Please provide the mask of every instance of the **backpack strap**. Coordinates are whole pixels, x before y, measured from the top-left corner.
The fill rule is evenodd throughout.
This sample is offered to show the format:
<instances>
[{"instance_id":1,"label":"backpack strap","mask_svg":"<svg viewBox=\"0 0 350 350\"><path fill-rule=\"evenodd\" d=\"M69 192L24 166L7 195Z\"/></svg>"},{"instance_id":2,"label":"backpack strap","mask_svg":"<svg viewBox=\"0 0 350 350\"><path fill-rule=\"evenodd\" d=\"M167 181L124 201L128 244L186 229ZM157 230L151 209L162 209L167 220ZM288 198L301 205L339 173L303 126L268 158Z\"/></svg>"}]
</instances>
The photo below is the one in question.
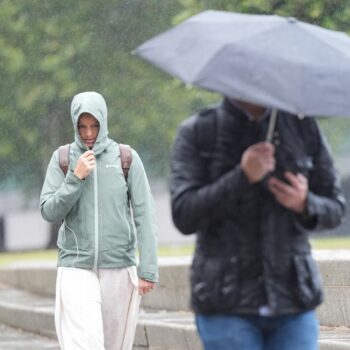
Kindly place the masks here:
<instances>
[{"instance_id":1,"label":"backpack strap","mask_svg":"<svg viewBox=\"0 0 350 350\"><path fill-rule=\"evenodd\" d=\"M58 151L59 153L59 165L61 169L65 176L67 173L69 164L70 144L66 144L59 147Z\"/></svg>"},{"instance_id":2,"label":"backpack strap","mask_svg":"<svg viewBox=\"0 0 350 350\"><path fill-rule=\"evenodd\" d=\"M317 140L317 137L315 137L317 134L317 125L316 125L314 120L310 119L313 117L306 117L300 118L298 117L297 127L298 127L300 135L302 136L303 142L304 142L306 151L309 156L314 156L317 150L317 142L314 140Z\"/></svg>"},{"instance_id":3,"label":"backpack strap","mask_svg":"<svg viewBox=\"0 0 350 350\"><path fill-rule=\"evenodd\" d=\"M216 158L216 152L218 121L218 111L216 106L206 109L197 114L197 118L195 128L195 136L197 148L199 152L200 157L204 165L207 180L211 182L215 180L215 170L213 164Z\"/></svg>"},{"instance_id":4,"label":"backpack strap","mask_svg":"<svg viewBox=\"0 0 350 350\"><path fill-rule=\"evenodd\" d=\"M125 180L127 180L129 171L132 161L132 153L131 148L129 145L123 144L119 144L120 155L121 159L121 164L122 168L125 178Z\"/></svg>"},{"instance_id":5,"label":"backpack strap","mask_svg":"<svg viewBox=\"0 0 350 350\"><path fill-rule=\"evenodd\" d=\"M217 116L217 110L214 108L209 108L202 111L198 114L198 118L196 126L196 140L202 157L207 158L212 157L216 146L216 142Z\"/></svg>"},{"instance_id":6,"label":"backpack strap","mask_svg":"<svg viewBox=\"0 0 350 350\"><path fill-rule=\"evenodd\" d=\"M123 144L119 144L119 147L121 159L121 164L125 179L127 180L129 171L132 161L132 156L131 147L128 145ZM66 175L68 170L70 159L69 160L70 150L70 144L66 144L59 147L58 151L59 153L59 165L64 175Z\"/></svg>"}]
</instances>

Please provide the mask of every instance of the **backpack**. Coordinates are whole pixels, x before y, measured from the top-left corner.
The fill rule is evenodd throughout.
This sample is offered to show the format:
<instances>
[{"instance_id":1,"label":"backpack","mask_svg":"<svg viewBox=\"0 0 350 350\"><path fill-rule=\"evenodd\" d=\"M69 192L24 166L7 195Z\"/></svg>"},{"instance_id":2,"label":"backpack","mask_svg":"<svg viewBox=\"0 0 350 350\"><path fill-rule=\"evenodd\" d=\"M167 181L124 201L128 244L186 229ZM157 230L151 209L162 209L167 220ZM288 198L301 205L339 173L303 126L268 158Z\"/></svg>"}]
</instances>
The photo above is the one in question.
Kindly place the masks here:
<instances>
[{"instance_id":1,"label":"backpack","mask_svg":"<svg viewBox=\"0 0 350 350\"><path fill-rule=\"evenodd\" d=\"M127 182L128 174L132 161L132 155L131 148L129 145L123 144L119 144L119 147L121 159L121 164L125 179ZM69 158L70 150L70 144L66 144L59 147L59 165L65 176L67 173L70 160Z\"/></svg>"}]
</instances>

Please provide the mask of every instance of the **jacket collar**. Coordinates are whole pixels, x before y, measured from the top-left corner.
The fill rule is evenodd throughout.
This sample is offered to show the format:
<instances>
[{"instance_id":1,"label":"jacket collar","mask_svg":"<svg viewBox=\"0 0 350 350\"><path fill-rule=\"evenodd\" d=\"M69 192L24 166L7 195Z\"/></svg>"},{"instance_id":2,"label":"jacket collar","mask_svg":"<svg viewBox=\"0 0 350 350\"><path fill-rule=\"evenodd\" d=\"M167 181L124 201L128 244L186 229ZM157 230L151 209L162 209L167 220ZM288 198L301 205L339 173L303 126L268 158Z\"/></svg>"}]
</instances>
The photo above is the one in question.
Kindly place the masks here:
<instances>
[{"instance_id":1,"label":"jacket collar","mask_svg":"<svg viewBox=\"0 0 350 350\"><path fill-rule=\"evenodd\" d=\"M228 98L224 96L223 102L222 100L221 106L225 111L227 114L233 116L238 119L247 120L252 122L256 122L255 121L251 115L237 104L232 101ZM258 121L258 124L266 119L268 119L271 113L271 109L267 107L262 116Z\"/></svg>"}]
</instances>

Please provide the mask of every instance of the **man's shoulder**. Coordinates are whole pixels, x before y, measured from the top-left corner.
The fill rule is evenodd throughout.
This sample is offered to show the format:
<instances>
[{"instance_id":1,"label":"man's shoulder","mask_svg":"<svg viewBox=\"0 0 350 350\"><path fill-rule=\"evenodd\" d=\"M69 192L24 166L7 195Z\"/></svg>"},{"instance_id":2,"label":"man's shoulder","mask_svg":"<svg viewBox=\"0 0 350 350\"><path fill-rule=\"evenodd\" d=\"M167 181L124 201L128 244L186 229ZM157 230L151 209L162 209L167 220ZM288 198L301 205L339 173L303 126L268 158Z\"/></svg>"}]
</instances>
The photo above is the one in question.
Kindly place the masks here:
<instances>
[{"instance_id":1,"label":"man's shoulder","mask_svg":"<svg viewBox=\"0 0 350 350\"><path fill-rule=\"evenodd\" d=\"M218 104L210 106L204 108L198 112L185 119L180 125L181 130L182 129L195 129L198 124L207 123L215 119L219 106Z\"/></svg>"},{"instance_id":2,"label":"man's shoulder","mask_svg":"<svg viewBox=\"0 0 350 350\"><path fill-rule=\"evenodd\" d=\"M214 148L216 143L217 118L220 105L214 105L205 108L193 115L189 117L180 124L177 135L177 144L181 144L181 142L188 142L194 145L200 149L208 151L208 152Z\"/></svg>"},{"instance_id":3,"label":"man's shoulder","mask_svg":"<svg viewBox=\"0 0 350 350\"><path fill-rule=\"evenodd\" d=\"M316 118L312 116L305 115L301 113L299 114L295 114L285 111L279 111L278 114L283 118L287 116L289 118L295 122L308 124L312 125L313 124L317 124Z\"/></svg>"},{"instance_id":4,"label":"man's shoulder","mask_svg":"<svg viewBox=\"0 0 350 350\"><path fill-rule=\"evenodd\" d=\"M313 117L309 116L292 114L287 112L282 111L279 120L280 118L280 123L288 126L289 125L294 125L299 128L303 128L305 132L306 130L310 132L317 132L318 128L318 124L316 119Z\"/></svg>"}]
</instances>

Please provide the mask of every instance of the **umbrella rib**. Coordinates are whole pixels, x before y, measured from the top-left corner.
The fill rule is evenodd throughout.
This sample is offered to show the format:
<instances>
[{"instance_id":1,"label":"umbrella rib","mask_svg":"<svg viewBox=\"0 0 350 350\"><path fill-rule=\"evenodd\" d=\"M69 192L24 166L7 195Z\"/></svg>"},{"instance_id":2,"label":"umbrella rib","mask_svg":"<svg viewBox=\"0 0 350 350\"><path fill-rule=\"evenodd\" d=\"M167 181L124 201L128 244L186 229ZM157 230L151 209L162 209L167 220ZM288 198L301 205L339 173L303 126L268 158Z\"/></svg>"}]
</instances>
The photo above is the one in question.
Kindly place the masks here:
<instances>
[{"instance_id":1,"label":"umbrella rib","mask_svg":"<svg viewBox=\"0 0 350 350\"><path fill-rule=\"evenodd\" d=\"M346 55L347 54L343 52L345 51L340 50L337 46L332 45L332 43L328 42L321 37L316 33L316 34L309 30L308 28L309 27L303 24L305 23L302 23L306 31L310 34L316 39L320 42L321 42L329 47L336 50L336 51ZM344 35L345 37L343 38L348 40L349 47L350 45L350 38L346 33L342 32Z\"/></svg>"},{"instance_id":2,"label":"umbrella rib","mask_svg":"<svg viewBox=\"0 0 350 350\"><path fill-rule=\"evenodd\" d=\"M195 73L193 77L192 82L195 86L196 76L198 76L204 70L209 62L217 56L233 42L228 42L221 46L219 50L213 52L213 54L208 57L202 64L200 69ZM276 24L265 29L262 29L259 33L259 35L263 35L267 32L275 29L273 28L281 24L281 22L276 22ZM251 33L251 34L244 38L240 38L235 41L237 42L243 42L249 38L250 37L256 35L256 33Z\"/></svg>"}]
</instances>

